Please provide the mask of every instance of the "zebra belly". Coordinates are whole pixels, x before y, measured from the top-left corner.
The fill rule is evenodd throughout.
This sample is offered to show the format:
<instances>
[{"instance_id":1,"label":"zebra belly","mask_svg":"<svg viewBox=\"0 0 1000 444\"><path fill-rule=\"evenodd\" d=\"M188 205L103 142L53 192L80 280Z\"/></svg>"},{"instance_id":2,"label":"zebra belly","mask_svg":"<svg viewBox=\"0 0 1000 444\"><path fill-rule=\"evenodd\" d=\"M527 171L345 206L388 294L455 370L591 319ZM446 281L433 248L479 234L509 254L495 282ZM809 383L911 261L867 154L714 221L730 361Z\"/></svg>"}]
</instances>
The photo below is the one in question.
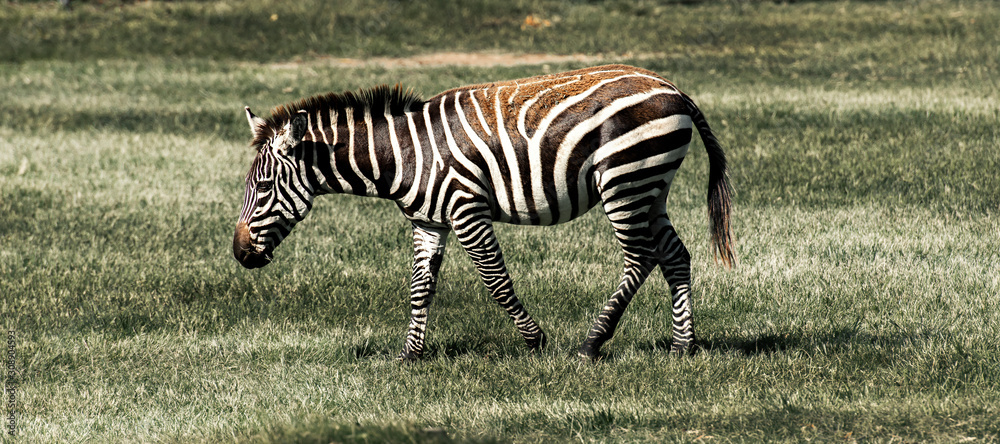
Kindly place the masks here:
<instances>
[{"instance_id":1,"label":"zebra belly","mask_svg":"<svg viewBox=\"0 0 1000 444\"><path fill-rule=\"evenodd\" d=\"M520 196L514 206L528 211L517 211L509 204L494 200L491 206L493 210L493 217L495 221L520 225L533 225L548 226L568 222L587 213L591 209L600 201L600 196L597 192L596 174L582 174L577 187L547 198L535 199L530 205L524 196Z\"/></svg>"}]
</instances>

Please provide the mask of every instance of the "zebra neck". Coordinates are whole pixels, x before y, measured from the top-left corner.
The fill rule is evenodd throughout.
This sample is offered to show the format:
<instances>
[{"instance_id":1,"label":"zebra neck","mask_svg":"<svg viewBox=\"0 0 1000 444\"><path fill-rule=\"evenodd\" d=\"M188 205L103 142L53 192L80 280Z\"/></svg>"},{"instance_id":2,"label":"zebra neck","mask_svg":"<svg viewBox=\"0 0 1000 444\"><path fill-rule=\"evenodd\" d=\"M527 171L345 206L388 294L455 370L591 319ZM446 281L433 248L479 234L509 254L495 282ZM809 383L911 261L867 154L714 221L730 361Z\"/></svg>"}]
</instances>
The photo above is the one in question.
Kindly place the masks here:
<instances>
[{"instance_id":1,"label":"zebra neck","mask_svg":"<svg viewBox=\"0 0 1000 444\"><path fill-rule=\"evenodd\" d=\"M401 179L405 162L395 135L398 116L381 115L375 116L367 109L348 109L331 111L331 121L336 124L322 130L324 142L317 150L316 171L322 190L330 192L394 199L400 193Z\"/></svg>"}]
</instances>

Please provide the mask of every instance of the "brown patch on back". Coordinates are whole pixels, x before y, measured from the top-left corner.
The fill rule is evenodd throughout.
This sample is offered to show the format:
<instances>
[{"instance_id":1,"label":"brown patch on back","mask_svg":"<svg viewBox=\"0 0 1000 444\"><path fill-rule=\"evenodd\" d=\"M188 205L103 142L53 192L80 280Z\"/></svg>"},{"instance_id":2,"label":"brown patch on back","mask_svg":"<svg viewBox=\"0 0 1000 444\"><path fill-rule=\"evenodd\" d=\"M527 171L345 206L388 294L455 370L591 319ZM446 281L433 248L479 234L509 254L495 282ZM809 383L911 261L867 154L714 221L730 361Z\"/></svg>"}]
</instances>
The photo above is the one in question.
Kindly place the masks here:
<instances>
[{"instance_id":1,"label":"brown patch on back","mask_svg":"<svg viewBox=\"0 0 1000 444\"><path fill-rule=\"evenodd\" d=\"M479 101L483 115L492 132L497 132L495 108L497 95L500 99L500 111L503 115L504 125L508 130L517 128L519 114L529 101L534 101L526 111L525 126L531 132L550 110L569 98L582 93L604 80L630 74L637 74L648 78L635 78L634 92L653 87L653 85L674 87L672 84L653 72L639 68L623 65L603 65L555 74L551 74L512 80L465 86L446 91L431 99L435 100L441 97L467 91L471 91ZM465 109L471 116L473 109Z\"/></svg>"}]
</instances>

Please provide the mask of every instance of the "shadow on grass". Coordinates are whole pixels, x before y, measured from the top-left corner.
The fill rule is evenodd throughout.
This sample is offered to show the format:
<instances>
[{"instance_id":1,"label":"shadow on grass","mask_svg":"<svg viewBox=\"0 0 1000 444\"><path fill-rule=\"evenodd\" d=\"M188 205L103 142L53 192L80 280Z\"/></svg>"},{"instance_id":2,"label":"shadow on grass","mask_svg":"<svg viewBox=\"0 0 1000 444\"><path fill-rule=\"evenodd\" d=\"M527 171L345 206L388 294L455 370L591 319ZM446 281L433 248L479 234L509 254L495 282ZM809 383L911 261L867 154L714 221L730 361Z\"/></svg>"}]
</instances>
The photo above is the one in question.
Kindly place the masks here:
<instances>
[{"instance_id":1,"label":"shadow on grass","mask_svg":"<svg viewBox=\"0 0 1000 444\"><path fill-rule=\"evenodd\" d=\"M324 443L328 442L345 443L433 443L478 442L485 443L500 442L488 437L471 439L465 438L458 440L450 436L448 430L437 427L427 427L418 423L402 422L394 422L386 420L360 422L336 418L324 415L314 414L301 419L294 419L288 422L279 421L265 425L261 429L244 436L239 442L256 443ZM227 440L218 436L218 440Z\"/></svg>"},{"instance_id":2,"label":"shadow on grass","mask_svg":"<svg viewBox=\"0 0 1000 444\"><path fill-rule=\"evenodd\" d=\"M484 329L479 329L455 336L438 336L428 342L424 357L424 359L453 359L468 356L487 358L499 356L512 357L530 354L530 350L520 341L520 337L504 337L508 331L488 331Z\"/></svg>"},{"instance_id":3,"label":"shadow on grass","mask_svg":"<svg viewBox=\"0 0 1000 444\"><path fill-rule=\"evenodd\" d=\"M810 350L821 344L838 348L847 346L857 338L859 330L851 328L843 328L820 333L808 335L800 332L794 332L775 334L768 334L752 338L719 338L708 340L696 340L696 352L735 352L748 356L767 355L789 350ZM664 338L660 341L669 341L669 338Z\"/></svg>"},{"instance_id":4,"label":"shadow on grass","mask_svg":"<svg viewBox=\"0 0 1000 444\"><path fill-rule=\"evenodd\" d=\"M688 354L695 354L704 352L719 353L737 353L747 356L769 355L786 351L797 350L810 352L816 350L840 350L863 344L879 344L885 346L899 346L911 343L916 339L911 335L901 331L872 334L864 332L856 326L838 328L816 333L794 332L765 334L754 337L716 337L709 339L696 339L693 349ZM668 335L640 348L651 352L670 350L672 339Z\"/></svg>"},{"instance_id":5,"label":"shadow on grass","mask_svg":"<svg viewBox=\"0 0 1000 444\"><path fill-rule=\"evenodd\" d=\"M792 337L789 335L778 335L771 334L753 338L726 338L707 341L696 341L696 345L695 354L702 351L717 352L737 352L746 356L751 356L765 354L770 354L792 348L800 348L802 341L802 337ZM665 345L669 346L669 338L665 338L660 340L667 342Z\"/></svg>"}]
</instances>

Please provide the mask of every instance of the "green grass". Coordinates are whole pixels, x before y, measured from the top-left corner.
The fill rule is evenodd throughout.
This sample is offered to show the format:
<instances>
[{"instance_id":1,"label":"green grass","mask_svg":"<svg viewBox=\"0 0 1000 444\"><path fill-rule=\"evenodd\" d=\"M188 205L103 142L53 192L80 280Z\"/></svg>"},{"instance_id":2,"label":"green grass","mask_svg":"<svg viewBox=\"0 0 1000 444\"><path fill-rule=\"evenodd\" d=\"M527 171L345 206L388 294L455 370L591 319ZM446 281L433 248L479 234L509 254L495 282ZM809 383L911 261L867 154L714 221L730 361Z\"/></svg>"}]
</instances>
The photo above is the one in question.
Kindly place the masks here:
<instances>
[{"instance_id":1,"label":"green grass","mask_svg":"<svg viewBox=\"0 0 1000 444\"><path fill-rule=\"evenodd\" d=\"M989 2L951 0L928 2L699 2L684 5L647 2L484 2L474 7L404 2L344 3L312 15L307 3L77 2L73 11L60 11L51 3L6 4L1 8L0 83L0 311L5 327L17 333L19 437L3 442L349 442L748 441L995 442L1000 439L1000 220L1000 82L1000 10ZM242 179L252 155L242 105L258 110L316 93L401 81L426 95L463 84L524 76L580 65L498 67L338 68L319 56L394 56L447 50L624 54L614 59L650 68L675 81L698 101L726 148L732 169L739 267L725 271L711 262L704 205L708 166L699 142L679 172L668 204L672 218L694 257L694 306L700 353L684 358L669 356L670 305L662 277L654 276L639 292L601 363L582 363L574 353L621 274L620 253L600 210L557 228L497 227L518 293L550 337L549 347L537 356L529 353L505 314L489 299L464 252L451 239L431 317L427 357L414 365L396 363L406 324L411 241L409 227L390 202L344 196L324 197L263 270L245 271L231 257L231 237L242 196ZM527 13L553 20L551 28L519 29Z\"/></svg>"}]
</instances>

